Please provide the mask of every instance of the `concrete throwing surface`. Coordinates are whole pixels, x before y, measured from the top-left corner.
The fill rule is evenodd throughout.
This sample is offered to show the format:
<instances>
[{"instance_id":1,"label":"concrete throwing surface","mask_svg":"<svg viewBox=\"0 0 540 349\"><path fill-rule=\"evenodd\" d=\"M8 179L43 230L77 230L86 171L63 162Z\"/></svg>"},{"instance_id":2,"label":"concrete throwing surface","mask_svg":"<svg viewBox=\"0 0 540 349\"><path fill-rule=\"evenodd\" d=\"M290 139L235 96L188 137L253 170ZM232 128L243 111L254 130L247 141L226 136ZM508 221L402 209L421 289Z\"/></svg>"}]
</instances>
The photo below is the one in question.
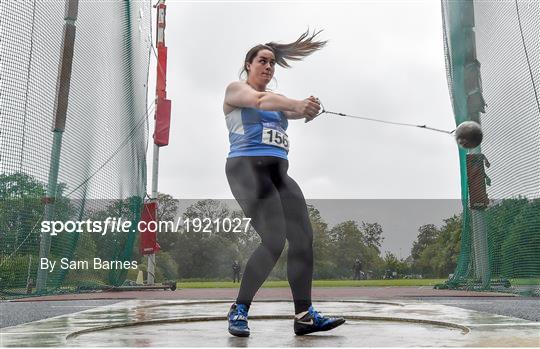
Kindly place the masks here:
<instances>
[{"instance_id":1,"label":"concrete throwing surface","mask_svg":"<svg viewBox=\"0 0 540 349\"><path fill-rule=\"evenodd\" d=\"M250 310L250 319L251 336L247 338L232 337L227 331L227 323L225 317L231 302L219 300L175 301L151 300L131 300L1 329L0 346L79 347L236 347L242 346L265 347L409 347L429 346L442 347L540 347L540 323L531 321L445 305L409 300L348 300L314 300L314 307L324 314L344 316L347 320L345 324L331 331L297 337L293 332L293 302L278 300L254 301Z\"/></svg>"}]
</instances>

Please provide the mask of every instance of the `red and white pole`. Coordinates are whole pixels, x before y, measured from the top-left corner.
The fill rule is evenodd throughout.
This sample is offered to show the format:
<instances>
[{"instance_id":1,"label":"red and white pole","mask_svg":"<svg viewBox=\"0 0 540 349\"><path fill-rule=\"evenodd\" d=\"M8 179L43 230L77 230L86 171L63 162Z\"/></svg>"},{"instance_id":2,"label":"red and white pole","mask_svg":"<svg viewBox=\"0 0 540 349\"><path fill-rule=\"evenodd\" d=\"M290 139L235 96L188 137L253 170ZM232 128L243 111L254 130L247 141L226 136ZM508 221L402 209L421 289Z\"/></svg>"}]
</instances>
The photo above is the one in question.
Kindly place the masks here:
<instances>
[{"instance_id":1,"label":"red and white pole","mask_svg":"<svg viewBox=\"0 0 540 349\"><path fill-rule=\"evenodd\" d=\"M165 45L166 11L165 0L159 0L155 7L157 11L156 39L157 55L156 103L155 116L154 141L152 171L152 189L150 201L144 205L143 220L153 220L157 222L158 177L159 161L159 153L160 147L168 145L169 139L170 120L171 112L171 101L166 98L167 47ZM147 285L154 285L155 265L155 253L160 250L157 241L157 232L147 232L142 232L141 241L141 253L148 255L148 264Z\"/></svg>"}]
</instances>

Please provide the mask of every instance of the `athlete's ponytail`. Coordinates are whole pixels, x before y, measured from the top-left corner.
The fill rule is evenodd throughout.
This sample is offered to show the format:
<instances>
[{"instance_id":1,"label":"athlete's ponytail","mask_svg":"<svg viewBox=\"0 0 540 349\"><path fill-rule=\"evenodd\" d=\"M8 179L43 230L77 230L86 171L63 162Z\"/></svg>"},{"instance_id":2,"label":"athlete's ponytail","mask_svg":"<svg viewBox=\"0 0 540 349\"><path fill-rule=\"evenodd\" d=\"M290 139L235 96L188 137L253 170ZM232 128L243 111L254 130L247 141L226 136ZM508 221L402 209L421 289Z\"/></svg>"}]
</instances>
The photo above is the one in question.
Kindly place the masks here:
<instances>
[{"instance_id":1,"label":"athlete's ponytail","mask_svg":"<svg viewBox=\"0 0 540 349\"><path fill-rule=\"evenodd\" d=\"M288 61L298 61L320 49L328 42L326 41L316 41L315 38L322 30L317 31L310 35L309 29L304 33L294 42L287 44L280 44L275 42L271 42L255 46L248 51L246 55L243 68L241 73L246 72L247 74L247 63L251 63L259 51L263 49L269 50L273 52L278 65L285 68L290 68Z\"/></svg>"}]
</instances>

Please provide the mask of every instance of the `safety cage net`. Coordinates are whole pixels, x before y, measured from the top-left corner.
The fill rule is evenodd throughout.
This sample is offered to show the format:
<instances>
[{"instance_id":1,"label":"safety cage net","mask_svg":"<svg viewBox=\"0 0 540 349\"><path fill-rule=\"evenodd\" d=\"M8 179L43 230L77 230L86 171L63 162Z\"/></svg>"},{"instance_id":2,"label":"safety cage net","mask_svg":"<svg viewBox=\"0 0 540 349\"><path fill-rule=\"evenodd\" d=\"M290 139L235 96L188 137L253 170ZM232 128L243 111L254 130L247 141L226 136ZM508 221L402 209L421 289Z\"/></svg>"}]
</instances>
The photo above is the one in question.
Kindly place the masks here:
<instances>
[{"instance_id":1,"label":"safety cage net","mask_svg":"<svg viewBox=\"0 0 540 349\"><path fill-rule=\"evenodd\" d=\"M0 295L6 297L76 291L102 285L120 285L126 278L128 270L113 268L74 270L58 267L62 258L73 260L128 261L136 252L136 232L112 232L102 236L83 232L65 232L55 236L42 232L42 222L100 220L110 216L138 222L146 188L146 160L148 117L152 105L147 105L147 84L151 44L151 5L149 1L109 1L81 0L29 1L1 0L0 5ZM58 263L53 271L40 272L43 257Z\"/></svg>"},{"instance_id":2,"label":"safety cage net","mask_svg":"<svg viewBox=\"0 0 540 349\"><path fill-rule=\"evenodd\" d=\"M460 149L463 219L460 255L455 273L443 287L505 291L539 296L540 276L540 106L538 97L540 80L540 5L538 1L517 0L507 1L458 1L442 0L442 10L447 76L456 124L469 120L480 122L485 136L480 146L471 150Z\"/></svg>"}]
</instances>

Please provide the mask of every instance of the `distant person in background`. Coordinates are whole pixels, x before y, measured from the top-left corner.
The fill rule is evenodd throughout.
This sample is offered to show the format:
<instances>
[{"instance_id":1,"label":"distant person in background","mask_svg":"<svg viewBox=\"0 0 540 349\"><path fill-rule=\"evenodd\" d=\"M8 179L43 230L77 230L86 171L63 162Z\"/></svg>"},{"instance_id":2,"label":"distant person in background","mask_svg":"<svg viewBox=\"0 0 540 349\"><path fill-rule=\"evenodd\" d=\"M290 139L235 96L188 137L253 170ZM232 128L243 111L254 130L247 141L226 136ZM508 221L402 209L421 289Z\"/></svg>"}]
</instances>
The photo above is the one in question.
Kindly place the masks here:
<instances>
[{"instance_id":1,"label":"distant person in background","mask_svg":"<svg viewBox=\"0 0 540 349\"><path fill-rule=\"evenodd\" d=\"M362 279L361 274L362 268L362 264L359 258L356 258L354 264L353 268L354 272L354 280L358 280Z\"/></svg>"},{"instance_id":2,"label":"distant person in background","mask_svg":"<svg viewBox=\"0 0 540 349\"><path fill-rule=\"evenodd\" d=\"M240 275L241 267L238 261L236 260L235 260L232 266L233 272L233 283L237 282L236 281L240 282Z\"/></svg>"}]
</instances>

